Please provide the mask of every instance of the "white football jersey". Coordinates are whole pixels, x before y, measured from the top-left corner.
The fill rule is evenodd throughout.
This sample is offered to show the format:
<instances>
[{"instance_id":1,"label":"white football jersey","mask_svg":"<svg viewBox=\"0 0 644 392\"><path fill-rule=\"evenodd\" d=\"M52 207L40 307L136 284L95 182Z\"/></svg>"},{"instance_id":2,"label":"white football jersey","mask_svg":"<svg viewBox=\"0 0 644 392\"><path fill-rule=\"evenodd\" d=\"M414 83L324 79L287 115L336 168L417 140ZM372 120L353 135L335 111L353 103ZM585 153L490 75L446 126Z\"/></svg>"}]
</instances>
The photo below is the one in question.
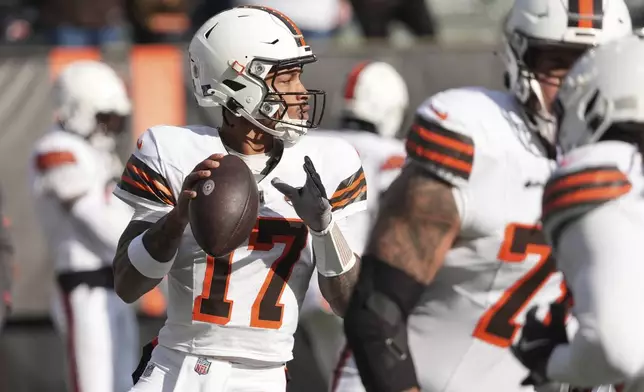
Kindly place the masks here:
<instances>
[{"instance_id":1,"label":"white football jersey","mask_svg":"<svg viewBox=\"0 0 644 392\"><path fill-rule=\"evenodd\" d=\"M174 264L168 276L168 301L167 320L159 335L159 345L193 354L246 359L257 361L282 363L292 359L293 335L297 326L299 312L314 266L310 237L307 229L285 197L271 185L271 179L277 177L294 186L302 186L307 178L303 169L304 157L309 156L320 176L330 199L334 218L353 248L351 219L366 210L366 180L357 153L348 143L330 138L322 142L305 136L297 144L284 150L280 162L258 183L261 201L257 223L247 242L226 257L216 258L208 256L197 244L188 225ZM173 208L185 178L198 163L215 153L228 153L218 135L218 130L204 126L159 126L148 129L138 140L136 149L128 162L115 194L136 208L135 219L154 221Z\"/></svg>"},{"instance_id":2,"label":"white football jersey","mask_svg":"<svg viewBox=\"0 0 644 392\"><path fill-rule=\"evenodd\" d=\"M568 345L559 346L554 350L548 366L548 375L555 380L583 387L613 383L618 391L644 391L644 311L639 310L640 302L644 296L644 287L641 283L644 267L639 257L644 253L644 173L642 169L642 156L635 146L620 142L606 141L579 148L571 152L560 162L560 166L546 186L543 199L543 223L546 236L553 245L558 267L565 276L573 296L572 312L579 324L578 330Z\"/></svg>"},{"instance_id":3,"label":"white football jersey","mask_svg":"<svg viewBox=\"0 0 644 392\"><path fill-rule=\"evenodd\" d=\"M409 340L423 391L479 391L486 392L531 390L519 385L528 373L507 349L517 337L527 310L536 305L543 306L543 318L550 303L563 298L562 277L555 269L555 263L538 224L541 214L541 200L543 188L554 166L554 162L548 159L538 138L525 125L519 104L511 94L478 88L464 88L445 91L430 98L418 108L416 119L406 141L406 148L411 164L419 165L436 177L451 184L460 215L461 230L442 266L409 319Z\"/></svg>"},{"instance_id":4,"label":"white football jersey","mask_svg":"<svg viewBox=\"0 0 644 392\"><path fill-rule=\"evenodd\" d=\"M374 133L364 131L348 130L343 130L335 131L326 130L311 132L311 135L327 137L335 137L343 139L351 144L359 154L363 167L371 192L369 198L368 207L371 212L369 215L372 221L375 219L374 213L378 211L378 202L380 194L389 188L394 179L399 175L402 168L405 163L406 155L404 143L400 140L396 139L382 137Z\"/></svg>"},{"instance_id":5,"label":"white football jersey","mask_svg":"<svg viewBox=\"0 0 644 392\"><path fill-rule=\"evenodd\" d=\"M122 165L115 154L93 147L86 139L73 133L67 132L54 126L48 133L36 142L30 162L30 175L33 195L35 199L38 214L58 273L94 270L111 265L120 236L130 219L134 210L113 196L112 192L122 169ZM75 200L70 212L61 204L61 200ZM94 218L101 220L96 224L86 222ZM86 214L88 210L97 213L93 217Z\"/></svg>"}]
</instances>

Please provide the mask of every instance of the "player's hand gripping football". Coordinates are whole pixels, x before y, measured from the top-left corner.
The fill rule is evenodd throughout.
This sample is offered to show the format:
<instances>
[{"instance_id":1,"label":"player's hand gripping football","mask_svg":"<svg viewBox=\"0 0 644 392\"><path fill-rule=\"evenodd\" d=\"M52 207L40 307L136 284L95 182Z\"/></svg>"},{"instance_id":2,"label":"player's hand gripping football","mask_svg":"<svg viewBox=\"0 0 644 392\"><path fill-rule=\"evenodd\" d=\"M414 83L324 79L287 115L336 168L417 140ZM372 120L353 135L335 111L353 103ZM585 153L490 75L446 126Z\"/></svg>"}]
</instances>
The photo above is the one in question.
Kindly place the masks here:
<instances>
[{"instance_id":1,"label":"player's hand gripping football","mask_svg":"<svg viewBox=\"0 0 644 392\"><path fill-rule=\"evenodd\" d=\"M522 335L517 344L511 347L511 350L517 359L530 371L530 375L522 382L522 385L532 385L536 387L549 383L546 373L547 363L555 347L561 344L567 344L568 342L565 324L567 310L564 304L556 303L550 304L551 319L549 324L547 325L536 318L537 307L530 308L526 316L526 320L522 331Z\"/></svg>"},{"instance_id":2,"label":"player's hand gripping football","mask_svg":"<svg viewBox=\"0 0 644 392\"><path fill-rule=\"evenodd\" d=\"M327 196L326 191L316 170L310 158L306 155L303 167L307 177L305 184L301 187L294 187L284 182L277 177L272 180L272 185L290 200L297 214L310 229L317 232L322 232L329 227L332 217L331 206Z\"/></svg>"},{"instance_id":3,"label":"player's hand gripping football","mask_svg":"<svg viewBox=\"0 0 644 392\"><path fill-rule=\"evenodd\" d=\"M178 223L183 225L187 225L189 221L189 217L188 213L189 209L189 201L197 196L197 193L193 189L197 182L202 179L209 177L211 174L211 170L216 169L220 165L218 161L224 157L224 154L213 154L195 166L192 172L186 176L182 186L181 194L180 194L175 207L169 215L173 219Z\"/></svg>"}]
</instances>

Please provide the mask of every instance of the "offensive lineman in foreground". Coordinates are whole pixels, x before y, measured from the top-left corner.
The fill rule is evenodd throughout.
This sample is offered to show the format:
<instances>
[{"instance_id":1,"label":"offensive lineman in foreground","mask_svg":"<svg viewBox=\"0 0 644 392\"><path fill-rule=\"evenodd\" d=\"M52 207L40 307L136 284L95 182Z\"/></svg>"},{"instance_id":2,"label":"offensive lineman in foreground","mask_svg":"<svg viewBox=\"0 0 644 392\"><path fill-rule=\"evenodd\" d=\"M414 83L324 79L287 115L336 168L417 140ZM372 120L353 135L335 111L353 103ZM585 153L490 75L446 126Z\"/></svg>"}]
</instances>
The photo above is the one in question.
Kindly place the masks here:
<instances>
[{"instance_id":1,"label":"offensive lineman in foreground","mask_svg":"<svg viewBox=\"0 0 644 392\"><path fill-rule=\"evenodd\" d=\"M343 139L351 144L359 154L370 191L368 203L369 214L364 214L362 222L353 222L361 226L355 230L360 234L360 248L353 250L362 253L366 239L377 214L379 197L399 174L404 163L406 155L403 142L395 137L404 124L409 101L407 85L401 75L390 64L383 62L361 62L354 66L346 78L344 92L344 105L340 122L340 129L335 131L325 130L311 132L309 136L334 137ZM316 279L312 279L303 305L300 323L306 330L323 375L327 379L331 376L345 342L341 319L332 313L321 295ZM356 382L361 382L356 372ZM333 375L331 383L337 378Z\"/></svg>"},{"instance_id":2,"label":"offensive lineman in foreground","mask_svg":"<svg viewBox=\"0 0 644 392\"><path fill-rule=\"evenodd\" d=\"M561 79L586 48L631 33L629 12L622 0L593 1L590 9L576 0L517 0L507 19L504 32L507 78L512 94L472 88L450 90L437 94L421 105L406 144L410 162L386 193L364 259L362 270L345 319L345 332L367 391L396 392L421 389L429 391L530 391L533 387L519 385L528 374L508 350L522 324L526 307L539 306L545 318L549 303L563 299L562 281L537 223L541 214L541 193L554 165L554 123L550 108Z\"/></svg>"},{"instance_id":3,"label":"offensive lineman in foreground","mask_svg":"<svg viewBox=\"0 0 644 392\"><path fill-rule=\"evenodd\" d=\"M168 316L148 364L132 391L284 391L286 387L285 363L292 358L293 341L299 310L315 266L322 292L336 313L343 314L357 276L359 260L351 250L352 220L366 210L366 183L359 158L352 146L337 139L309 140L304 133L319 124L324 107L324 92L305 89L300 78L304 66L317 60L294 23L280 12L265 7L246 6L230 9L210 18L197 32L188 47L194 91L199 106L222 111L223 125L218 129L202 126L158 126L148 129L140 138L115 193L135 208L135 217L124 232L114 262L117 293L130 303L157 285L168 274ZM198 180L209 176L225 154L234 154L244 160L256 178L261 193L259 219L248 241L226 257L212 258L199 248L189 228L188 203L197 194L191 189Z\"/></svg>"},{"instance_id":4,"label":"offensive lineman in foreground","mask_svg":"<svg viewBox=\"0 0 644 392\"><path fill-rule=\"evenodd\" d=\"M565 155L545 188L543 200L543 227L557 259L557 265L564 274L574 297L572 312L580 326L569 342L563 316L554 318L548 327L532 317L528 317L520 341L513 349L519 360L531 370L531 381L537 385L552 380L582 387L614 384L615 390L625 392L644 391L644 312L639 309L639 303L644 296L644 286L641 281L644 271L641 256L644 252L644 201L642 194L644 185L644 36L634 35L601 47L587 54L574 67L566 78L557 97L556 106L559 128L557 136L558 145Z\"/></svg>"},{"instance_id":5,"label":"offensive lineman in foreground","mask_svg":"<svg viewBox=\"0 0 644 392\"><path fill-rule=\"evenodd\" d=\"M112 262L120 235L130 220L133 210L113 195L112 191L123 166L115 151L117 135L123 132L131 107L124 83L112 69L104 63L93 61L80 61L71 64L62 71L53 88L57 122L35 145L31 162L32 184L37 209L53 260L56 279L56 294L52 301L52 314L58 330L66 340L70 377L70 390L85 392L125 392L132 386L128 373L136 364L136 350L138 334L134 311L115 294Z\"/></svg>"}]
</instances>

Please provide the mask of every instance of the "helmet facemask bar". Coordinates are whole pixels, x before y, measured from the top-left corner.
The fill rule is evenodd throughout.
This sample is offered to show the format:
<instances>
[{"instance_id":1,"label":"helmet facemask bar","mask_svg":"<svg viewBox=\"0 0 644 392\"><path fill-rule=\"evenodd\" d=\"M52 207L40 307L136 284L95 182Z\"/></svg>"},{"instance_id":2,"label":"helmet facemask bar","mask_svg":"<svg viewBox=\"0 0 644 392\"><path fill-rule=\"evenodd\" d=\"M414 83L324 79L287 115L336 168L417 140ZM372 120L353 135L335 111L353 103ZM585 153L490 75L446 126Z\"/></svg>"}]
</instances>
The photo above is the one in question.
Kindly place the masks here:
<instances>
[{"instance_id":1,"label":"helmet facemask bar","mask_svg":"<svg viewBox=\"0 0 644 392\"><path fill-rule=\"evenodd\" d=\"M558 41L530 38L520 32L516 31L506 36L507 51L506 56L512 57L509 62L515 62L515 75L510 75L513 89L524 106L529 122L538 130L542 137L551 144L555 144L556 120L546 102L541 85L548 85L559 88L565 75L554 75L545 70L538 70L537 59L549 51L566 50L573 54L570 62L554 68L566 69L572 66L572 63L588 49L590 45L566 43Z\"/></svg>"},{"instance_id":2,"label":"helmet facemask bar","mask_svg":"<svg viewBox=\"0 0 644 392\"><path fill-rule=\"evenodd\" d=\"M301 135L305 134L308 129L319 127L324 114L326 101L326 93L321 90L311 90L291 92L280 92L275 83L279 76L297 69L302 69L304 65L316 62L315 56L300 57L286 60L277 60L262 58L255 58L248 66L248 75L264 86L266 93L261 103L257 108L257 114L261 116L260 120L268 120L274 123L276 130L287 128ZM291 118L288 113L293 107L299 107L300 118ZM306 97L298 102L288 103L287 97ZM266 80L269 75L270 85Z\"/></svg>"}]
</instances>

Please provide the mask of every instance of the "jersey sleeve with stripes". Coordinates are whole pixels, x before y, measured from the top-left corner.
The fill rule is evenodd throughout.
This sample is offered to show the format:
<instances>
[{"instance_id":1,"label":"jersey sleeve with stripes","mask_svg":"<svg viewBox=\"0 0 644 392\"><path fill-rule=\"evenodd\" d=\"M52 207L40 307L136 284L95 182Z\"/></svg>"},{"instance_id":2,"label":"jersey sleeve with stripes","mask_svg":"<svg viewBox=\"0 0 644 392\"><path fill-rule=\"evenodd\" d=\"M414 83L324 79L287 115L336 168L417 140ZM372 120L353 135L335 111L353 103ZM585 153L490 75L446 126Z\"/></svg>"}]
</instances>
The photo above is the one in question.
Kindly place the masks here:
<instances>
[{"instance_id":1,"label":"jersey sleeve with stripes","mask_svg":"<svg viewBox=\"0 0 644 392\"><path fill-rule=\"evenodd\" d=\"M159 153L157 141L149 129L138 139L136 149L127 161L119 182L114 192L116 196L136 209L142 207L146 209L160 211L169 211L176 203L176 196L171 185L167 179L168 170Z\"/></svg>"},{"instance_id":2,"label":"jersey sleeve with stripes","mask_svg":"<svg viewBox=\"0 0 644 392\"><path fill-rule=\"evenodd\" d=\"M360 158L354 148L348 143L342 140L336 140L333 144L334 157L342 157L341 161L336 160L332 174L334 178L329 189L333 189L332 193L327 190L334 217L339 219L358 212L366 210L367 206L367 181Z\"/></svg>"},{"instance_id":3,"label":"jersey sleeve with stripes","mask_svg":"<svg viewBox=\"0 0 644 392\"><path fill-rule=\"evenodd\" d=\"M456 94L450 93L441 93L429 99L418 108L414 121L407 137L405 146L409 159L441 179L454 186L461 186L467 184L472 173L475 157L475 146L472 131L466 122L460 116L461 109L454 104Z\"/></svg>"},{"instance_id":4,"label":"jersey sleeve with stripes","mask_svg":"<svg viewBox=\"0 0 644 392\"><path fill-rule=\"evenodd\" d=\"M633 155L631 146L610 145L604 146L590 146L574 151L564 159L562 164L545 186L542 201L542 221L545 233L552 244L556 245L562 232L571 224L586 214L609 202L617 199L629 193L633 187L628 174Z\"/></svg>"},{"instance_id":5,"label":"jersey sleeve with stripes","mask_svg":"<svg viewBox=\"0 0 644 392\"><path fill-rule=\"evenodd\" d=\"M72 143L61 142L45 148L38 148L32 156L32 165L35 176L34 188L37 194L54 196L61 201L70 201L78 198L88 193L94 184L93 177L94 168L83 152Z\"/></svg>"}]
</instances>

